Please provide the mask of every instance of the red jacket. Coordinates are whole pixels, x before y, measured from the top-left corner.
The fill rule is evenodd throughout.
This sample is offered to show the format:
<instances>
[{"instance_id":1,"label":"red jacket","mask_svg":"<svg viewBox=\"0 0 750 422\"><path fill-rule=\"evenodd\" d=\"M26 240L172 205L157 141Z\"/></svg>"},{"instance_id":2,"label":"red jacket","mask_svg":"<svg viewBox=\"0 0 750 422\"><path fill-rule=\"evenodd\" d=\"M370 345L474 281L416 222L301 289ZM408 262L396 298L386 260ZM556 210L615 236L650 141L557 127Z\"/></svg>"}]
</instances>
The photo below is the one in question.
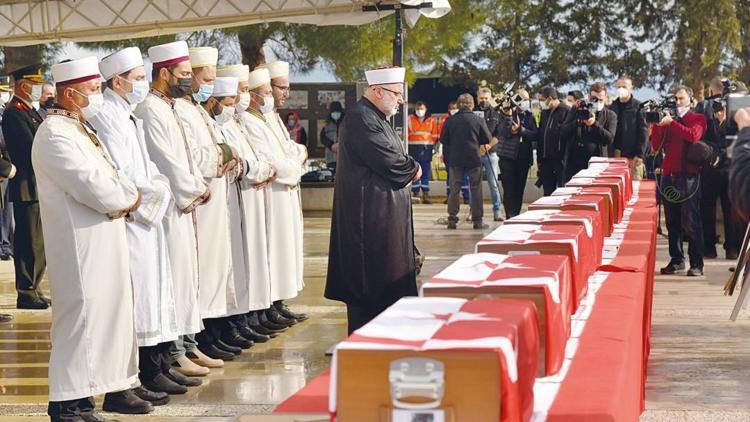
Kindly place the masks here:
<instances>
[{"instance_id":1,"label":"red jacket","mask_svg":"<svg viewBox=\"0 0 750 422\"><path fill-rule=\"evenodd\" d=\"M706 119L702 114L696 113L691 110L681 119L682 123L675 120L668 126L653 126L652 132L650 137L652 146L654 151L658 151L664 143L664 151L665 155L662 165L662 174L667 175L681 173L684 159L683 154L684 149L687 144L698 142L702 139L706 131L707 127ZM686 171L691 174L697 174L701 171L699 167L687 164Z\"/></svg>"}]
</instances>

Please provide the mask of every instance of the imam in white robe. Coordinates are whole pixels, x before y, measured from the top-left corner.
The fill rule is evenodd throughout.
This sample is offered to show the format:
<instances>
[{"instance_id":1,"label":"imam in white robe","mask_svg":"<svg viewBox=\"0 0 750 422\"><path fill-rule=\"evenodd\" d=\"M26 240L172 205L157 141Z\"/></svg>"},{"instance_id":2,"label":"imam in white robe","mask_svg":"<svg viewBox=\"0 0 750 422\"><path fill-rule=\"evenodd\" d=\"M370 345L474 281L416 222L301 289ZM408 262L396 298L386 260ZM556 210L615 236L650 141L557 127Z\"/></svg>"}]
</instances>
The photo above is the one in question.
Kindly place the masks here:
<instances>
[{"instance_id":1,"label":"imam in white robe","mask_svg":"<svg viewBox=\"0 0 750 422\"><path fill-rule=\"evenodd\" d=\"M196 210L198 229L199 269L200 287L199 291L201 318L217 318L227 315L228 304L234 306L235 302L232 274L231 247L229 231L229 215L227 201L228 184L222 169L222 151L218 145L218 141L205 112L200 106L185 99L177 99L175 109L193 154L193 160L202 171L203 176L210 187L211 197L208 202Z\"/></svg>"},{"instance_id":2,"label":"imam in white robe","mask_svg":"<svg viewBox=\"0 0 750 422\"><path fill-rule=\"evenodd\" d=\"M156 91L152 90L145 100L138 105L134 114L143 121L144 138L149 156L161 174L169 180L174 202L166 214L164 225L173 279L177 326L177 332L181 335L197 333L202 329L198 292L198 250L195 208L202 204L208 191L208 187L192 159L189 147L173 109L175 101Z\"/></svg>"},{"instance_id":3,"label":"imam in white robe","mask_svg":"<svg viewBox=\"0 0 750 422\"><path fill-rule=\"evenodd\" d=\"M302 173L302 167L298 161L288 157L285 142L274 131L263 115L246 111L239 114L239 121L249 136L250 142L260 159L269 162L276 170L276 179L266 187L266 225L267 245L271 282L271 301L290 299L296 297L301 287L298 280L302 263L297 254L302 250L300 235L302 231L298 186Z\"/></svg>"},{"instance_id":4,"label":"imam in white robe","mask_svg":"<svg viewBox=\"0 0 750 422\"><path fill-rule=\"evenodd\" d=\"M127 240L124 215L138 201L138 192L135 184L118 171L93 131L83 125L74 114L52 109L36 133L31 156L36 175L51 292L55 302L52 308L51 349L49 368L49 401L67 401L130 388L137 380L137 358L133 314L133 292L130 277Z\"/></svg>"},{"instance_id":5,"label":"imam in white robe","mask_svg":"<svg viewBox=\"0 0 750 422\"><path fill-rule=\"evenodd\" d=\"M135 307L135 323L138 346L152 346L177 339L178 335L172 275L163 221L171 201L171 193L168 179L159 173L149 156L143 138L142 121L133 115L130 104L110 88L103 93L105 99L103 109L90 120L120 171L133 180L142 196L142 204L133 215L134 219L126 224L130 261L130 271L133 283Z\"/></svg>"}]
</instances>

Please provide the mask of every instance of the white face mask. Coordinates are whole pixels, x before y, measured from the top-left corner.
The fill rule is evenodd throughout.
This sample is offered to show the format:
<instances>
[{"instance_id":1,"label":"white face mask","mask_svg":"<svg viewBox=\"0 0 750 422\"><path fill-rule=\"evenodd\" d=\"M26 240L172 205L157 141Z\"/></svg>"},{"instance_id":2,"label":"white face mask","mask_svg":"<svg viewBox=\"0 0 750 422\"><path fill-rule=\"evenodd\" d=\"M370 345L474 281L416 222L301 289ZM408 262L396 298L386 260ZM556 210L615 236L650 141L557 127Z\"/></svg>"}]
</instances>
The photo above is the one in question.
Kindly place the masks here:
<instances>
[{"instance_id":1,"label":"white face mask","mask_svg":"<svg viewBox=\"0 0 750 422\"><path fill-rule=\"evenodd\" d=\"M550 108L549 103L546 101L540 101L540 106L541 110L549 110Z\"/></svg>"},{"instance_id":2,"label":"white face mask","mask_svg":"<svg viewBox=\"0 0 750 422\"><path fill-rule=\"evenodd\" d=\"M31 105L35 110L39 110L40 108L40 102L38 101L33 101L32 100Z\"/></svg>"},{"instance_id":3,"label":"white face mask","mask_svg":"<svg viewBox=\"0 0 750 422\"><path fill-rule=\"evenodd\" d=\"M150 87L148 81L144 80L139 81L128 81L132 87L132 92L127 92L126 96L129 103L134 106L140 103L145 99L149 92Z\"/></svg>"},{"instance_id":4,"label":"white face mask","mask_svg":"<svg viewBox=\"0 0 750 422\"><path fill-rule=\"evenodd\" d=\"M426 113L427 112L423 109L419 109L415 111L416 116L420 118L424 117Z\"/></svg>"},{"instance_id":5,"label":"white face mask","mask_svg":"<svg viewBox=\"0 0 750 422\"><path fill-rule=\"evenodd\" d=\"M104 103L104 99L102 94L100 93L86 95L76 90L73 90L80 95L87 98L89 103L87 106L80 108L80 112L82 116L86 119L90 119L100 112Z\"/></svg>"},{"instance_id":6,"label":"white face mask","mask_svg":"<svg viewBox=\"0 0 750 422\"><path fill-rule=\"evenodd\" d=\"M235 112L234 106L230 106L222 105L222 112L214 117L214 118L219 125L223 125L229 121L233 120Z\"/></svg>"},{"instance_id":7,"label":"white face mask","mask_svg":"<svg viewBox=\"0 0 750 422\"><path fill-rule=\"evenodd\" d=\"M261 106L260 111L262 114L266 114L272 112L274 107L274 97L272 96L265 96L267 97L263 97L264 101L264 102Z\"/></svg>"},{"instance_id":8,"label":"white face mask","mask_svg":"<svg viewBox=\"0 0 750 422\"><path fill-rule=\"evenodd\" d=\"M599 100L595 103L594 109L598 112L603 110L604 106L605 105L603 100Z\"/></svg>"},{"instance_id":9,"label":"white face mask","mask_svg":"<svg viewBox=\"0 0 750 422\"><path fill-rule=\"evenodd\" d=\"M10 99L10 93L8 92L0 92L0 101L2 101L2 103L7 103Z\"/></svg>"},{"instance_id":10,"label":"white face mask","mask_svg":"<svg viewBox=\"0 0 750 422\"><path fill-rule=\"evenodd\" d=\"M624 100L628 98L630 94L630 93L627 88L622 87L618 87L620 88L617 88L617 95L619 98Z\"/></svg>"},{"instance_id":11,"label":"white face mask","mask_svg":"<svg viewBox=\"0 0 750 422\"><path fill-rule=\"evenodd\" d=\"M42 92L42 85L32 85L31 91L29 94L29 96L32 102L36 102L38 103L41 98Z\"/></svg>"},{"instance_id":12,"label":"white face mask","mask_svg":"<svg viewBox=\"0 0 750 422\"><path fill-rule=\"evenodd\" d=\"M249 92L244 92L239 95L239 99L238 103L234 105L235 108L237 112L241 112L246 111L249 106L251 101L251 97Z\"/></svg>"},{"instance_id":13,"label":"white face mask","mask_svg":"<svg viewBox=\"0 0 750 422\"><path fill-rule=\"evenodd\" d=\"M458 109L451 109L450 111L449 109L449 114L451 115L455 115L458 111Z\"/></svg>"},{"instance_id":14,"label":"white face mask","mask_svg":"<svg viewBox=\"0 0 750 422\"><path fill-rule=\"evenodd\" d=\"M679 117L682 118L690 109L689 105L688 107L677 107L677 112Z\"/></svg>"},{"instance_id":15,"label":"white face mask","mask_svg":"<svg viewBox=\"0 0 750 422\"><path fill-rule=\"evenodd\" d=\"M525 100L521 102L520 107L523 111L528 111L531 109L531 105L529 100Z\"/></svg>"}]
</instances>

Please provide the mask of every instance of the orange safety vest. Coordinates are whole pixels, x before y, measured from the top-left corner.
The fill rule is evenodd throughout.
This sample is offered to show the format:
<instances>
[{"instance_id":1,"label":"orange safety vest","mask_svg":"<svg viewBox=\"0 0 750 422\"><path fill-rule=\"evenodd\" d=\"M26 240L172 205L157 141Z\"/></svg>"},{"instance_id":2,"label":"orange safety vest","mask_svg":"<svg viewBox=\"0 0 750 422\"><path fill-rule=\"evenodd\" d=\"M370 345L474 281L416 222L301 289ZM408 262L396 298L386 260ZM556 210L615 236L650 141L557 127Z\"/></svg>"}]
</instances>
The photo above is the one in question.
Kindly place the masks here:
<instances>
[{"instance_id":1,"label":"orange safety vest","mask_svg":"<svg viewBox=\"0 0 750 422\"><path fill-rule=\"evenodd\" d=\"M438 124L433 116L428 116L421 123L417 115L411 114L409 123L408 140L409 145L420 145L433 146L438 141L440 133Z\"/></svg>"}]
</instances>

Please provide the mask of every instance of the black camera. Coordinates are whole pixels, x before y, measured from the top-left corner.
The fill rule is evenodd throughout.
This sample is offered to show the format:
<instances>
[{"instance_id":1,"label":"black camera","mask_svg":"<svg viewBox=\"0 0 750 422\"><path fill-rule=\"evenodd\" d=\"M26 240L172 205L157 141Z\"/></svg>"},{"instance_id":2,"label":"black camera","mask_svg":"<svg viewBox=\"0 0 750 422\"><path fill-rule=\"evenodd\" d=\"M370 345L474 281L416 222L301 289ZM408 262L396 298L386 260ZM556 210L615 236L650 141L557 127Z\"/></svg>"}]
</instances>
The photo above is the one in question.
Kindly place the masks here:
<instances>
[{"instance_id":1,"label":"black camera","mask_svg":"<svg viewBox=\"0 0 750 422\"><path fill-rule=\"evenodd\" d=\"M575 116L577 121L585 121L595 116L596 109L596 105L599 100L596 98L590 100L583 99L578 101L576 105L576 111Z\"/></svg>"},{"instance_id":2,"label":"black camera","mask_svg":"<svg viewBox=\"0 0 750 422\"><path fill-rule=\"evenodd\" d=\"M521 106L521 104L524 100L521 95L513 91L515 85L515 81L509 84L506 84L503 91L495 100L498 110L512 110Z\"/></svg>"},{"instance_id":3,"label":"black camera","mask_svg":"<svg viewBox=\"0 0 750 422\"><path fill-rule=\"evenodd\" d=\"M676 98L672 93L659 99L652 99L641 104L641 108L644 112L646 123L657 123L662 120L667 112L672 116L677 116L677 102Z\"/></svg>"}]
</instances>

